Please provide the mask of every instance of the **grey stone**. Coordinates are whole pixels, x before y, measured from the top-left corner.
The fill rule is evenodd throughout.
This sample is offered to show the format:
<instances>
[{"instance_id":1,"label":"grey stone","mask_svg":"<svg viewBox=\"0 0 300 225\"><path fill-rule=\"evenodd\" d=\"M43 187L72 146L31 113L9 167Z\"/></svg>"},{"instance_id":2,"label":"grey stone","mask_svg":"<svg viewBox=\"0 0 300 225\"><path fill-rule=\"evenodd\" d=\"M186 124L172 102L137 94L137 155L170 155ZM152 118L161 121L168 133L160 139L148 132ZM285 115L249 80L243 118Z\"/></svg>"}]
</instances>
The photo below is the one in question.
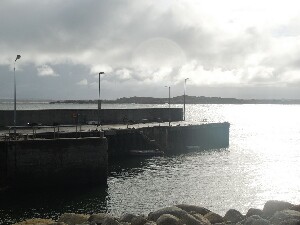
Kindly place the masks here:
<instances>
[{"instance_id":1,"label":"grey stone","mask_svg":"<svg viewBox=\"0 0 300 225\"><path fill-rule=\"evenodd\" d=\"M93 222L97 224L102 224L106 218L114 218L110 215L105 213L100 213L96 214L92 214L88 219L88 220L91 224Z\"/></svg>"},{"instance_id":2,"label":"grey stone","mask_svg":"<svg viewBox=\"0 0 300 225\"><path fill-rule=\"evenodd\" d=\"M247 217L249 217L255 215L259 215L261 218L263 214L263 211L261 209L251 208L247 211L246 216Z\"/></svg>"},{"instance_id":3,"label":"grey stone","mask_svg":"<svg viewBox=\"0 0 300 225\"><path fill-rule=\"evenodd\" d=\"M156 222L159 217L164 214L170 214L176 217L181 219L182 218L188 215L189 214L185 211L175 206L171 206L173 207L169 207L163 208L154 212L149 213L148 218L148 219Z\"/></svg>"},{"instance_id":4,"label":"grey stone","mask_svg":"<svg viewBox=\"0 0 300 225\"><path fill-rule=\"evenodd\" d=\"M279 225L285 221L294 220L300 220L300 212L293 210L282 210L284 211L279 211L274 214L274 215L270 220L271 223L275 225Z\"/></svg>"},{"instance_id":5,"label":"grey stone","mask_svg":"<svg viewBox=\"0 0 300 225\"><path fill-rule=\"evenodd\" d=\"M137 216L133 215L135 214L125 213L127 214L123 214L120 218L120 221L123 222L127 222L131 223L132 219Z\"/></svg>"},{"instance_id":6,"label":"grey stone","mask_svg":"<svg viewBox=\"0 0 300 225\"><path fill-rule=\"evenodd\" d=\"M155 225L157 224L153 221L149 221L144 224L145 225Z\"/></svg>"},{"instance_id":7,"label":"grey stone","mask_svg":"<svg viewBox=\"0 0 300 225\"><path fill-rule=\"evenodd\" d=\"M59 218L58 222L63 222L69 225L74 225L81 224L87 222L89 217L88 215L80 214L69 213L65 213Z\"/></svg>"},{"instance_id":8,"label":"grey stone","mask_svg":"<svg viewBox=\"0 0 300 225\"><path fill-rule=\"evenodd\" d=\"M290 208L288 208L292 210L299 211L300 213L300 205L295 205Z\"/></svg>"},{"instance_id":9,"label":"grey stone","mask_svg":"<svg viewBox=\"0 0 300 225\"><path fill-rule=\"evenodd\" d=\"M287 209L288 209L294 205L290 203L289 202L273 200L270 200L265 203L263 210L263 218L269 218L273 216L277 211L281 211Z\"/></svg>"},{"instance_id":10,"label":"grey stone","mask_svg":"<svg viewBox=\"0 0 300 225\"><path fill-rule=\"evenodd\" d=\"M211 225L210 221L201 214L200 213L198 214L193 214L193 215L197 220L201 222L201 224L206 225Z\"/></svg>"},{"instance_id":11,"label":"grey stone","mask_svg":"<svg viewBox=\"0 0 300 225\"><path fill-rule=\"evenodd\" d=\"M231 209L227 211L223 219L225 219L223 220L227 222L226 223L230 222L235 223L242 221L244 218L244 216L238 211L234 209Z\"/></svg>"},{"instance_id":12,"label":"grey stone","mask_svg":"<svg viewBox=\"0 0 300 225\"><path fill-rule=\"evenodd\" d=\"M157 225L180 225L180 220L176 217L170 214L164 214L160 216L157 220Z\"/></svg>"},{"instance_id":13,"label":"grey stone","mask_svg":"<svg viewBox=\"0 0 300 225\"><path fill-rule=\"evenodd\" d=\"M271 225L270 221L267 220L262 218L263 219L258 219L253 221L252 225Z\"/></svg>"},{"instance_id":14,"label":"grey stone","mask_svg":"<svg viewBox=\"0 0 300 225\"><path fill-rule=\"evenodd\" d=\"M254 216L251 216L247 218L246 219L244 223L244 225L251 225L255 222L253 221L264 219L262 218L261 217L257 215L252 215Z\"/></svg>"},{"instance_id":15,"label":"grey stone","mask_svg":"<svg viewBox=\"0 0 300 225\"><path fill-rule=\"evenodd\" d=\"M102 225L120 225L120 223L115 219L111 217L106 217L101 224Z\"/></svg>"},{"instance_id":16,"label":"grey stone","mask_svg":"<svg viewBox=\"0 0 300 225\"><path fill-rule=\"evenodd\" d=\"M198 214L204 215L210 212L211 212L211 211L203 207L199 206L184 204L180 204L175 206L189 213Z\"/></svg>"},{"instance_id":17,"label":"grey stone","mask_svg":"<svg viewBox=\"0 0 300 225\"><path fill-rule=\"evenodd\" d=\"M135 216L137 217L133 217L131 223L131 225L144 225L147 221L147 219L143 216Z\"/></svg>"},{"instance_id":18,"label":"grey stone","mask_svg":"<svg viewBox=\"0 0 300 225\"><path fill-rule=\"evenodd\" d=\"M223 223L224 221L223 217L213 212L210 212L204 215L204 217L210 221L210 223L214 224L217 223Z\"/></svg>"},{"instance_id":19,"label":"grey stone","mask_svg":"<svg viewBox=\"0 0 300 225\"><path fill-rule=\"evenodd\" d=\"M298 219L288 219L280 223L280 225L300 225L300 220Z\"/></svg>"},{"instance_id":20,"label":"grey stone","mask_svg":"<svg viewBox=\"0 0 300 225\"><path fill-rule=\"evenodd\" d=\"M206 224L201 222L203 221L200 221L193 216L189 214L186 215L181 218L180 218L183 224L190 225L204 225Z\"/></svg>"}]
</instances>

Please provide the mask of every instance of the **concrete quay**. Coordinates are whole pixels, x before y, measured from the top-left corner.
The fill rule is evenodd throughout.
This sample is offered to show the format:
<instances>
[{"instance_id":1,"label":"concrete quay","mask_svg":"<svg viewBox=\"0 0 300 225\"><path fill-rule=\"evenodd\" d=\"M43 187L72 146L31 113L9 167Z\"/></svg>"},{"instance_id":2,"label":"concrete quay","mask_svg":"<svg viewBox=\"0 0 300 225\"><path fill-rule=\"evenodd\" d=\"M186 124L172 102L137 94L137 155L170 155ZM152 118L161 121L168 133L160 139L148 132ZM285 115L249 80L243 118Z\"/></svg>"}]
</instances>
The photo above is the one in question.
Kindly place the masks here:
<instances>
[{"instance_id":1,"label":"concrete quay","mask_svg":"<svg viewBox=\"0 0 300 225\"><path fill-rule=\"evenodd\" d=\"M197 149L214 149L225 148L229 146L229 123L205 123L193 125L180 121L179 122L165 123L124 124L104 125L100 126L92 125L70 126L34 127L22 127L17 130L17 136L15 141L13 131L3 130L0 133L0 189L5 186L24 187L36 186L49 187L55 186L106 183L109 158L122 158L131 157L131 150L147 151L152 150L162 151L166 154L182 153Z\"/></svg>"}]
</instances>

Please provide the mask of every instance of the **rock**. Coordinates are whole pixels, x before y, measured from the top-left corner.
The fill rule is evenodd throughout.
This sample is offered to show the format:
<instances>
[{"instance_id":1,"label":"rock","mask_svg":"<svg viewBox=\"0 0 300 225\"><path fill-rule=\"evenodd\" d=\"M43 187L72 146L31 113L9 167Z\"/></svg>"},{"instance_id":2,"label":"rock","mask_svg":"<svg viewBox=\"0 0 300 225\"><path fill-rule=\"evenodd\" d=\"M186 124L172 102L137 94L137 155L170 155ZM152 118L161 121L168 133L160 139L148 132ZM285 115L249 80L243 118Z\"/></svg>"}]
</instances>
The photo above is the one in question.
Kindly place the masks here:
<instances>
[{"instance_id":1,"label":"rock","mask_svg":"<svg viewBox=\"0 0 300 225\"><path fill-rule=\"evenodd\" d=\"M155 225L157 224L153 221L149 221L144 224L145 225Z\"/></svg>"},{"instance_id":2,"label":"rock","mask_svg":"<svg viewBox=\"0 0 300 225\"><path fill-rule=\"evenodd\" d=\"M87 222L89 217L88 215L80 214L69 213L65 213L59 218L58 222L63 222L67 224L68 225L74 225L81 224Z\"/></svg>"},{"instance_id":3,"label":"rock","mask_svg":"<svg viewBox=\"0 0 300 225\"><path fill-rule=\"evenodd\" d=\"M289 202L273 200L270 200L265 203L263 210L263 218L269 218L273 216L277 211L280 211L291 208L294 205L290 203Z\"/></svg>"},{"instance_id":4,"label":"rock","mask_svg":"<svg viewBox=\"0 0 300 225\"><path fill-rule=\"evenodd\" d=\"M189 214L188 214L182 218L180 218L180 219L183 224L190 225L204 225L206 224L201 222L203 221L200 221L193 216Z\"/></svg>"},{"instance_id":5,"label":"rock","mask_svg":"<svg viewBox=\"0 0 300 225\"><path fill-rule=\"evenodd\" d=\"M205 213L204 217L209 220L211 224L219 223L223 223L224 222L223 217L213 212L210 212L206 214Z\"/></svg>"},{"instance_id":6,"label":"rock","mask_svg":"<svg viewBox=\"0 0 300 225\"><path fill-rule=\"evenodd\" d=\"M246 216L247 217L251 217L249 216L257 215L261 217L262 217L263 213L263 211L261 209L251 208L247 211Z\"/></svg>"},{"instance_id":7,"label":"rock","mask_svg":"<svg viewBox=\"0 0 300 225\"><path fill-rule=\"evenodd\" d=\"M123 222L127 222L131 223L132 219L135 217L137 217L133 214L127 213L125 214L120 217L120 221Z\"/></svg>"},{"instance_id":8,"label":"rock","mask_svg":"<svg viewBox=\"0 0 300 225\"><path fill-rule=\"evenodd\" d=\"M204 215L210 212L211 212L211 211L203 207L191 205L185 204L180 204L175 206L189 213L198 214Z\"/></svg>"},{"instance_id":9,"label":"rock","mask_svg":"<svg viewBox=\"0 0 300 225\"><path fill-rule=\"evenodd\" d=\"M290 208L292 210L299 211L300 213L300 205L295 205Z\"/></svg>"},{"instance_id":10,"label":"rock","mask_svg":"<svg viewBox=\"0 0 300 225\"><path fill-rule=\"evenodd\" d=\"M271 223L275 225L280 225L282 223L286 223L286 221L297 220L300 222L300 212L293 210L282 210L284 211L279 211L274 214L274 215L270 220Z\"/></svg>"},{"instance_id":11,"label":"rock","mask_svg":"<svg viewBox=\"0 0 300 225\"><path fill-rule=\"evenodd\" d=\"M280 223L280 225L300 225L300 220L296 219L289 219L287 220L286 220Z\"/></svg>"},{"instance_id":12,"label":"rock","mask_svg":"<svg viewBox=\"0 0 300 225\"><path fill-rule=\"evenodd\" d=\"M103 225L120 225L120 224L117 220L112 217L106 217L103 221L103 222L99 224Z\"/></svg>"},{"instance_id":13,"label":"rock","mask_svg":"<svg viewBox=\"0 0 300 225\"><path fill-rule=\"evenodd\" d=\"M147 219L143 216L134 216L136 217L132 218L131 225L144 225L147 221Z\"/></svg>"},{"instance_id":14,"label":"rock","mask_svg":"<svg viewBox=\"0 0 300 225\"><path fill-rule=\"evenodd\" d=\"M170 214L164 214L160 216L157 220L157 225L180 225L180 220L176 217Z\"/></svg>"},{"instance_id":15,"label":"rock","mask_svg":"<svg viewBox=\"0 0 300 225\"><path fill-rule=\"evenodd\" d=\"M88 222L92 223L101 224L103 223L106 218L110 218L114 219L111 215L104 213L100 213L96 214L92 214L88 219Z\"/></svg>"},{"instance_id":16,"label":"rock","mask_svg":"<svg viewBox=\"0 0 300 225\"><path fill-rule=\"evenodd\" d=\"M51 225L68 225L63 222L56 222L54 223L48 224Z\"/></svg>"},{"instance_id":17,"label":"rock","mask_svg":"<svg viewBox=\"0 0 300 225\"><path fill-rule=\"evenodd\" d=\"M36 218L34 219L30 219L17 223L13 224L16 225L49 225L54 223L56 222L50 219L44 219Z\"/></svg>"},{"instance_id":18,"label":"rock","mask_svg":"<svg viewBox=\"0 0 300 225\"><path fill-rule=\"evenodd\" d=\"M271 225L270 221L267 220L262 218L263 219L258 219L253 221L252 225Z\"/></svg>"},{"instance_id":19,"label":"rock","mask_svg":"<svg viewBox=\"0 0 300 225\"><path fill-rule=\"evenodd\" d=\"M254 216L251 216L247 218L246 219L244 223L244 225L251 225L255 222L254 221L263 219L263 218L257 215L252 215Z\"/></svg>"},{"instance_id":20,"label":"rock","mask_svg":"<svg viewBox=\"0 0 300 225\"><path fill-rule=\"evenodd\" d=\"M227 222L226 223L230 222L235 223L242 221L244 218L244 216L238 211L234 209L231 209L227 211L223 219L225 219L223 220Z\"/></svg>"},{"instance_id":21,"label":"rock","mask_svg":"<svg viewBox=\"0 0 300 225\"><path fill-rule=\"evenodd\" d=\"M164 214L170 214L176 217L181 219L182 218L188 215L189 214L185 211L175 206L171 206L173 207L169 207L163 208L154 212L149 213L148 218L148 219L156 222L159 217Z\"/></svg>"},{"instance_id":22,"label":"rock","mask_svg":"<svg viewBox=\"0 0 300 225\"><path fill-rule=\"evenodd\" d=\"M211 225L210 221L201 214L199 213L200 214L195 214L193 215L197 220L201 222L201 224L206 225Z\"/></svg>"}]
</instances>

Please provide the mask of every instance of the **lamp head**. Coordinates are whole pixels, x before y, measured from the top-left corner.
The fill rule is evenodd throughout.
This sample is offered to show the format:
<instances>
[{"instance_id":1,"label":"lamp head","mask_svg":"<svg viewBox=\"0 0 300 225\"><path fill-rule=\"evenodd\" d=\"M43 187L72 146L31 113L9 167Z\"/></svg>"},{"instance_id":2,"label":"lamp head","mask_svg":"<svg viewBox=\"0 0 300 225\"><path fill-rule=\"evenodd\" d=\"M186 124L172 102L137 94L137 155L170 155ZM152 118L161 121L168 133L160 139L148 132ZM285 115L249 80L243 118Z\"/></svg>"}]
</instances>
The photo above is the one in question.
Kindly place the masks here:
<instances>
[{"instance_id":1,"label":"lamp head","mask_svg":"<svg viewBox=\"0 0 300 225\"><path fill-rule=\"evenodd\" d=\"M21 58L21 55L17 55L16 59L14 60L16 61Z\"/></svg>"},{"instance_id":2,"label":"lamp head","mask_svg":"<svg viewBox=\"0 0 300 225\"><path fill-rule=\"evenodd\" d=\"M104 72L99 72L99 76L101 74L104 74Z\"/></svg>"}]
</instances>

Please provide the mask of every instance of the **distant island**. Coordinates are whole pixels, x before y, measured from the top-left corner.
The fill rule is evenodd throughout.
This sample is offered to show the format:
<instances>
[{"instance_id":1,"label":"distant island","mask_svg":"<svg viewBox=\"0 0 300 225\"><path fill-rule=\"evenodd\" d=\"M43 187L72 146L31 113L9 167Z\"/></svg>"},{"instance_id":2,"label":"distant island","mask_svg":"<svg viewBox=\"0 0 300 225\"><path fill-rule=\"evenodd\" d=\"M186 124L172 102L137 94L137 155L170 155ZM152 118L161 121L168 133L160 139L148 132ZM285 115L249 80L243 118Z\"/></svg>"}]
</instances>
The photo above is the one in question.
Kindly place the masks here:
<instances>
[{"instance_id":1,"label":"distant island","mask_svg":"<svg viewBox=\"0 0 300 225\"><path fill-rule=\"evenodd\" d=\"M300 104L300 99L244 99L230 98L212 97L198 96L200 97L194 96L190 96L186 95L185 103L188 104ZM142 97L135 97L125 97L119 98L115 100L102 100L102 103L107 104L164 104L168 103L169 99L167 98ZM61 100L59 101L52 101L48 103L53 104L59 104L63 103L78 104L97 104L98 100ZM184 100L184 96L172 97L170 100L171 104L183 104Z\"/></svg>"}]
</instances>

